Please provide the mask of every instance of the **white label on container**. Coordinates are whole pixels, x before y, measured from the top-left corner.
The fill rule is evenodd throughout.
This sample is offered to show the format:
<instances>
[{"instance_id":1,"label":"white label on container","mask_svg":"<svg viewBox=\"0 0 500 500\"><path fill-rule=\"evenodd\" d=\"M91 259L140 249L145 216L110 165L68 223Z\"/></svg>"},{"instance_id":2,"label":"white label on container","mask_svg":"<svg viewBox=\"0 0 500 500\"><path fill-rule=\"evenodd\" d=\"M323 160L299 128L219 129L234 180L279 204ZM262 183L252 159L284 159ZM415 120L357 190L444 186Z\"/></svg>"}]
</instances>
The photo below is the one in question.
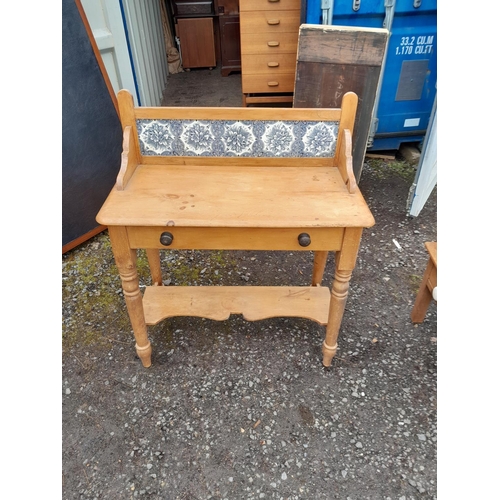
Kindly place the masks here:
<instances>
[{"instance_id":1,"label":"white label on container","mask_svg":"<svg viewBox=\"0 0 500 500\"><path fill-rule=\"evenodd\" d=\"M424 54L432 54L433 50L434 35L424 35L420 36L413 36L409 37L403 36L400 41L400 45L396 47L396 55Z\"/></svg>"},{"instance_id":2,"label":"white label on container","mask_svg":"<svg viewBox=\"0 0 500 500\"><path fill-rule=\"evenodd\" d=\"M414 118L410 119L406 119L404 122L404 127L413 127L418 126L420 122L420 118Z\"/></svg>"}]
</instances>

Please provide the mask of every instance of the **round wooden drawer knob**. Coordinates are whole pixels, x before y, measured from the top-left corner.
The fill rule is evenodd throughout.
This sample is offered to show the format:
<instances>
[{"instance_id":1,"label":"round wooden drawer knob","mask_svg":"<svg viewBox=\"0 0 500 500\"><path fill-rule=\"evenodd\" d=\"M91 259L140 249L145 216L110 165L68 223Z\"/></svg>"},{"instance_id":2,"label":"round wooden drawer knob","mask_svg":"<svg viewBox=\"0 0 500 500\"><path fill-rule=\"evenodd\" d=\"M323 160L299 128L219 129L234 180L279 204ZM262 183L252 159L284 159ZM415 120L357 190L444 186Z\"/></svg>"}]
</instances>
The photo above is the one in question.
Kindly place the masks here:
<instances>
[{"instance_id":1,"label":"round wooden drawer knob","mask_svg":"<svg viewBox=\"0 0 500 500\"><path fill-rule=\"evenodd\" d=\"M168 246L172 244L174 238L173 235L169 232L163 232L160 237L160 243L165 246Z\"/></svg>"},{"instance_id":2,"label":"round wooden drawer knob","mask_svg":"<svg viewBox=\"0 0 500 500\"><path fill-rule=\"evenodd\" d=\"M310 235L307 233L300 233L298 237L299 244L303 247L306 247L310 245L311 241Z\"/></svg>"}]
</instances>

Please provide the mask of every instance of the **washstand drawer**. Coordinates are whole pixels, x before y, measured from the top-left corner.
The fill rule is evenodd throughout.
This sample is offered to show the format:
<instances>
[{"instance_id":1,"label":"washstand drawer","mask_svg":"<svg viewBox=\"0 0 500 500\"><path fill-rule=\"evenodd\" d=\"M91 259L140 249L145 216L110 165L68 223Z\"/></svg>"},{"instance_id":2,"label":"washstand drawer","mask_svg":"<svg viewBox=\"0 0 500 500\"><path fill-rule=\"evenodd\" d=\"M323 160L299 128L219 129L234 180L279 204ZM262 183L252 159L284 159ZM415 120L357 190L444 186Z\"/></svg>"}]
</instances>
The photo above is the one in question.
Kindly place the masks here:
<instances>
[{"instance_id":1,"label":"washstand drawer","mask_svg":"<svg viewBox=\"0 0 500 500\"><path fill-rule=\"evenodd\" d=\"M317 228L226 228L174 227L157 227L131 226L127 228L129 241L131 248L183 249L218 250L331 250L335 251L341 247L344 229L335 227Z\"/></svg>"}]
</instances>

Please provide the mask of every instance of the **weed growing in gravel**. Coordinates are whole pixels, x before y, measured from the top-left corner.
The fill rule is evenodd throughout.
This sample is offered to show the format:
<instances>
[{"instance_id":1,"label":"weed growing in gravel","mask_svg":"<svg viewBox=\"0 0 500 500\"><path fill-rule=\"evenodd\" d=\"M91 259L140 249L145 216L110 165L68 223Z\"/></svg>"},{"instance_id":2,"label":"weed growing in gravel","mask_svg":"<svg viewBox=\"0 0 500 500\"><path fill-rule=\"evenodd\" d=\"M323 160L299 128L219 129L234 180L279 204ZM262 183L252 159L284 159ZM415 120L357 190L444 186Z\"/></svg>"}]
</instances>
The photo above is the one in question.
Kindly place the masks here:
<instances>
[{"instance_id":1,"label":"weed growing in gravel","mask_svg":"<svg viewBox=\"0 0 500 500\"><path fill-rule=\"evenodd\" d=\"M419 290L422 279L422 276L411 274L409 277L412 291L416 294L418 291Z\"/></svg>"},{"instance_id":2,"label":"weed growing in gravel","mask_svg":"<svg viewBox=\"0 0 500 500\"><path fill-rule=\"evenodd\" d=\"M112 254L111 247L107 233L102 233L93 240L67 254L63 263L62 276L63 280L62 291L62 303L63 313L62 332L63 348L68 348L77 343L83 345L109 345L109 340L107 336L121 330L130 331L130 323L124 307L124 301L119 278ZM115 321L119 310L124 310L124 314L118 314L119 322ZM109 326L108 321L109 317L114 317L113 324ZM106 261L102 260L102 254L107 256Z\"/></svg>"},{"instance_id":3,"label":"weed growing in gravel","mask_svg":"<svg viewBox=\"0 0 500 500\"><path fill-rule=\"evenodd\" d=\"M220 281L222 277L220 271L227 271L236 268L236 262L229 256L228 252L218 250L216 251L179 251L173 254L167 259L164 274L167 278L167 283L172 285L183 286L196 285L200 279L216 282Z\"/></svg>"},{"instance_id":4,"label":"weed growing in gravel","mask_svg":"<svg viewBox=\"0 0 500 500\"><path fill-rule=\"evenodd\" d=\"M378 179L384 180L396 175L410 182L414 180L416 171L414 167L407 162L397 160L369 159L367 159L366 164Z\"/></svg>"},{"instance_id":5,"label":"weed growing in gravel","mask_svg":"<svg viewBox=\"0 0 500 500\"><path fill-rule=\"evenodd\" d=\"M64 256L62 275L63 279L62 294L63 319L62 328L63 348L69 348L75 344L109 346L109 338L125 332L130 333L131 328L121 287L121 283L114 260L108 234L105 232ZM201 278L216 282L222 279L222 272L236 268L236 263L226 252L216 251L193 252L189 251L160 251L160 255L165 283L179 286L196 285ZM137 252L137 272L141 289L152 284L146 250L140 249ZM114 318L113 323L109 325L109 318ZM106 260L102 261L102 255L106 255Z\"/></svg>"}]
</instances>

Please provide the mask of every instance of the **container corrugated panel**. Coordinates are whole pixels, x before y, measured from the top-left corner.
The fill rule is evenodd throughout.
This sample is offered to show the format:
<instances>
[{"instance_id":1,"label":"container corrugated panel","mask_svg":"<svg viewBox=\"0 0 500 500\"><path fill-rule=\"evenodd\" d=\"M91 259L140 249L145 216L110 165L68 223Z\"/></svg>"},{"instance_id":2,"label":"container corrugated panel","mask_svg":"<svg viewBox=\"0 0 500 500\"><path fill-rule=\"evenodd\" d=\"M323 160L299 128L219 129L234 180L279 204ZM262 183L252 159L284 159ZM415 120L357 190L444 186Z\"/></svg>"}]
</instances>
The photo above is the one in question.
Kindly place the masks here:
<instances>
[{"instance_id":1,"label":"container corrugated panel","mask_svg":"<svg viewBox=\"0 0 500 500\"><path fill-rule=\"evenodd\" d=\"M134 65L136 82L141 106L160 106L162 101L168 72L167 58L162 24L160 0L137 1L133 0L122 0L126 20L129 43Z\"/></svg>"},{"instance_id":2,"label":"container corrugated panel","mask_svg":"<svg viewBox=\"0 0 500 500\"><path fill-rule=\"evenodd\" d=\"M436 93L437 71L437 0L348 0L333 0L333 11L331 15L331 24L349 26L387 28L390 34L385 63L375 111L378 122L373 142L367 150L398 149L403 142L422 142L427 130ZM322 24L323 19L320 0L308 0L307 6L306 23ZM389 26L385 26L387 12L385 3L393 5L393 16Z\"/></svg>"}]
</instances>

